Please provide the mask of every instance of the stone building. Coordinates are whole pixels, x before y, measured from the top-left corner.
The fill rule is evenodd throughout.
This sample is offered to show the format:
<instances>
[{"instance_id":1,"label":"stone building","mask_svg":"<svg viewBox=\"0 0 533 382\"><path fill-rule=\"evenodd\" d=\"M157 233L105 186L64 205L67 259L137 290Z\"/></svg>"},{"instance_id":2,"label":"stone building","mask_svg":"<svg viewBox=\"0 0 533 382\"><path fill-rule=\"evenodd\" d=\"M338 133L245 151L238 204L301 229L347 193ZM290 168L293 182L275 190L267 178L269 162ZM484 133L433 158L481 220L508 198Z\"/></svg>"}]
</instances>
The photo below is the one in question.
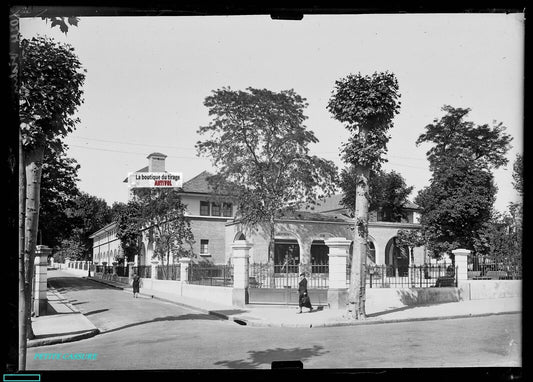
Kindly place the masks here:
<instances>
[{"instance_id":1,"label":"stone building","mask_svg":"<svg viewBox=\"0 0 533 382\"><path fill-rule=\"evenodd\" d=\"M101 265L112 265L113 262L124 263L124 255L122 250L120 241L116 236L116 223L112 222L94 233L90 237L93 241L92 260L94 264Z\"/></svg>"},{"instance_id":2,"label":"stone building","mask_svg":"<svg viewBox=\"0 0 533 382\"><path fill-rule=\"evenodd\" d=\"M281 217L275 221L275 239L274 264L282 264L288 260L290 264L299 265L314 265L327 264L329 249L325 244L326 239L342 237L352 241L353 247L354 220L345 214L339 213L343 209L338 207L326 212L298 211ZM367 264L389 265L407 272L407 267L410 263L419 264L426 262L424 247L414 248L412 261L406 248L399 248L394 241L400 229L420 229L420 224L413 222L416 206L410 203L407 208L411 210L411 217L401 222L387 222L378 220L379 214L371 214L369 224L369 254ZM265 227L257 227L253 230L245 227L236 220L226 223L226 262L231 254L231 244L235 241L244 239L251 243L250 258L250 263L264 263L268 261L268 254L269 230Z\"/></svg>"},{"instance_id":3,"label":"stone building","mask_svg":"<svg viewBox=\"0 0 533 382\"><path fill-rule=\"evenodd\" d=\"M206 170L182 184L181 200L186 206L186 215L189 220L194 239L192 250L198 260L202 259L215 264L225 263L225 224L233 219L235 214L233 203L227 202L218 202L214 200L207 179L210 175ZM134 260L137 265L149 265L154 253L154 244L145 230L143 237L140 255ZM150 172L166 172L165 159L167 155L160 153L153 153L148 156L148 166L139 169L135 173ZM178 259L171 259L171 263Z\"/></svg>"},{"instance_id":4,"label":"stone building","mask_svg":"<svg viewBox=\"0 0 533 382\"><path fill-rule=\"evenodd\" d=\"M217 202L213 196L208 182L209 172L203 171L183 184L181 195L195 240L191 247L198 260L204 260L216 264L223 264L231 261L232 245L235 241L245 239L253 245L250 255L250 263L264 263L268 261L268 228L259 226L253 229L246 228L235 218L236 206L232 203ZM329 238L340 237L353 241L354 234L353 229L354 223L347 210L340 205L341 195L333 195L316 206L282 216L275 223L275 243L274 264L282 264L288 260L295 265L327 264L329 250L324 241ZM387 221L387 211L379 211L371 213L369 219L369 254L368 263L391 265L397 268L405 268L409 263L420 264L426 262L425 251L422 247L414 248L414 258L410 259L405 248L399 248L394 241L400 229L419 229L419 207L409 201L404 207L405 218L398 222ZM116 237L116 226L112 223L93 234L93 258L95 263L110 262L123 258L120 242ZM150 265L154 251L154 244L145 230L142 240L141 253L134 259L135 265ZM135 172L165 172L165 155L161 153L153 153L148 156L148 165Z\"/></svg>"}]
</instances>

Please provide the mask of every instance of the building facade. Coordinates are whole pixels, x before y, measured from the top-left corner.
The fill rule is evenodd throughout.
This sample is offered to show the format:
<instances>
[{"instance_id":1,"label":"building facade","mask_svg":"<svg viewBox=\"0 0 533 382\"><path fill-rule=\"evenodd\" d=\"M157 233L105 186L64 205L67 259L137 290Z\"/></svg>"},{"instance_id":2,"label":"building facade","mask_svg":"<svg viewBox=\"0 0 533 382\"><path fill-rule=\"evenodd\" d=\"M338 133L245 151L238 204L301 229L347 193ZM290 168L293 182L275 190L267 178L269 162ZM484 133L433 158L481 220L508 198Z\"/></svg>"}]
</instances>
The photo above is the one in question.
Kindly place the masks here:
<instances>
[{"instance_id":1,"label":"building facade","mask_svg":"<svg viewBox=\"0 0 533 382\"><path fill-rule=\"evenodd\" d=\"M225 227L226 223L234 219L235 211L233 203L227 202L218 202L212 197L207 179L211 174L204 171L183 184L181 195L181 199L186 208L186 215L189 220L192 233L194 237L194 241L192 244L192 250L197 260L201 260L216 264L223 264L226 258L225 247ZM154 244L150 239L149 235L145 233L143 236L141 254L136 262L140 265L148 265L153 257L154 251ZM172 259L171 263L176 262L178 259Z\"/></svg>"},{"instance_id":2,"label":"building facade","mask_svg":"<svg viewBox=\"0 0 533 382\"><path fill-rule=\"evenodd\" d=\"M269 228L261 225L252 229L245 227L235 218L236 208L234 203L217 201L213 196L208 180L210 174L205 170L182 185L181 196L194 238L192 250L196 261L207 261L214 264L222 264L231 262L232 244L237 240L247 239L253 246L250 255L250 263L266 263L268 259ZM333 195L314 206L290 214L286 214L275 221L275 229L274 264L327 264L329 250L324 241L334 237L342 237L353 242L354 234L354 222L349 213L340 203L342 195ZM419 229L419 207L409 201L404 207L405 217L400 221L395 222L385 221L387 216L386 211L377 211L369 214L369 249L368 264L390 265L396 268L401 268L413 263L420 264L427 262L425 251L423 247L414 248L413 256L403 247L398 246L395 239L400 229ZM119 261L124 258L116 232L115 223L111 223L93 234L93 258L95 263ZM154 243L147 228L143 233L140 253L134 259L135 265L150 265L154 256ZM147 157L149 165L136 172L165 172L165 154L153 153ZM177 262L178 258L170 259L170 263Z\"/></svg>"},{"instance_id":3,"label":"building facade","mask_svg":"<svg viewBox=\"0 0 533 382\"><path fill-rule=\"evenodd\" d=\"M112 265L114 261L120 264L125 262L124 255L122 250L120 241L116 235L117 230L116 223L114 221L92 234L90 237L93 241L92 258L93 263L99 265Z\"/></svg>"},{"instance_id":4,"label":"building facade","mask_svg":"<svg viewBox=\"0 0 533 382\"><path fill-rule=\"evenodd\" d=\"M191 248L196 260L201 260L216 264L221 264L225 262L225 224L234 219L235 209L232 202L217 202L213 197L208 181L209 173L204 171L184 183L180 193L181 199L186 208L185 214L189 220L192 233L195 238ZM135 265L149 265L154 257L154 243L149 234L149 230L144 230L143 234L140 254L134 259ZM160 153L153 153L148 156L148 166L139 169L135 173L152 172L166 172L165 159L167 155ZM178 258L169 259L169 263L176 263ZM130 200L134 194L130 188ZM129 181L125 178L124 182Z\"/></svg>"},{"instance_id":5,"label":"building facade","mask_svg":"<svg viewBox=\"0 0 533 382\"><path fill-rule=\"evenodd\" d=\"M353 249L354 227L354 220L344 215L329 213L314 213L306 211L297 211L296 213L284 216L275 220L275 244L273 261L275 265L281 265L287 262L293 265L315 265L328 264L329 258L329 250L324 240L336 237L340 237L351 240ZM398 246L395 240L399 230L419 229L420 225L416 223L404 222L387 222L371 220L369 224L368 246L369 244L368 264L389 265L395 268L406 269L409 264L423 264L427 261L424 247L415 247L411 258L408 248ZM226 224L226 261L230 261L231 251L231 245L237 240L246 240L252 244L250 251L250 263L266 263L268 259L269 231L268 227L261 226L250 229L244 226L236 220Z\"/></svg>"}]
</instances>

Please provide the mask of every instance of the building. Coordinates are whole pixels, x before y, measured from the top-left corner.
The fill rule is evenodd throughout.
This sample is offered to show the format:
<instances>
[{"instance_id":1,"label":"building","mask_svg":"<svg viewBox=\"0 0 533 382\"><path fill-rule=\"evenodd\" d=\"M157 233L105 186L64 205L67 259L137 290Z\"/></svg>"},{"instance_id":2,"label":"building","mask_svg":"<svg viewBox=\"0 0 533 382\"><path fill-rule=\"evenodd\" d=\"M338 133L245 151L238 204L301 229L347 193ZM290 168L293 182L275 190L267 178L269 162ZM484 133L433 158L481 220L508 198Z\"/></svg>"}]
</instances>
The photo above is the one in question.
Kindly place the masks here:
<instances>
[{"instance_id":1,"label":"building","mask_svg":"<svg viewBox=\"0 0 533 382\"><path fill-rule=\"evenodd\" d=\"M327 264L329 250L324 240L336 237L341 237L352 241L353 249L354 221L340 205L341 195L335 195L313 211L297 211L293 213L289 213L275 220L275 238L274 265L280 265L288 260L290 264L299 265L314 265ZM414 248L413 259L410 259L409 251L396 245L395 239L400 229L419 229L421 225L417 224L418 207L412 203L407 203L406 208L407 218L400 222L387 222L380 218L380 213L371 213L369 217L369 252L367 264L389 265L407 272L407 268L410 263L419 264L426 262L425 251L422 247ZM238 220L226 223L226 253L231 255L231 245L234 241L246 239L253 245L250 251L250 263L263 263L267 262L269 236L267 227L257 227L253 230L245 228Z\"/></svg>"},{"instance_id":2,"label":"building","mask_svg":"<svg viewBox=\"0 0 533 382\"><path fill-rule=\"evenodd\" d=\"M217 202L213 200L211 191L207 180L210 175L206 170L183 184L182 202L187 206L187 215L191 223L191 229L195 239L193 247L193 252L203 259L218 264L224 263L226 258L225 247L225 227L226 223L233 220L235 215L235 209L233 203L225 202Z\"/></svg>"},{"instance_id":3,"label":"building","mask_svg":"<svg viewBox=\"0 0 533 382\"><path fill-rule=\"evenodd\" d=\"M217 264L223 264L231 261L232 245L235 241L245 239L254 245L249 255L251 263L264 263L268 261L268 228L259 226L252 229L243 226L235 217L236 207L233 203L216 202L208 182L209 173L204 171L183 184L181 195L195 240L192 248L197 260L202 260ZM329 250L324 241L334 237L342 237L352 241L354 223L347 210L340 205L341 195L333 195L312 208L283 215L275 221L275 238L274 263L279 265L288 261L294 264L327 264ZM406 218L398 222L386 221L386 211L372 212L369 217L369 263L388 265L398 268L406 268L409 263L421 264L426 262L425 249L421 248L414 248L414 258L410 259L407 249L396 246L395 238L400 229L419 229L419 207L409 201L405 206ZM120 243L116 238L116 228L113 223L96 232L90 237L94 239L93 256L95 262L108 262L123 258ZM149 265L154 253L154 244L145 230L143 234L141 251L134 261L138 265ZM147 158L149 164L136 172L165 172L165 153L152 153Z\"/></svg>"},{"instance_id":4,"label":"building","mask_svg":"<svg viewBox=\"0 0 533 382\"><path fill-rule=\"evenodd\" d=\"M191 245L196 258L216 264L221 264L225 262L226 255L224 251L225 247L225 223L234 219L235 209L232 202L218 202L213 199L208 180L210 173L204 171L183 184L181 195L182 202L186 205L186 215L190 222L191 229L195 242ZM147 156L148 166L139 169L135 173L150 172L166 172L165 163L166 155L161 153L153 153ZM145 230L143 235L141 252L134 262L139 265L149 265L154 253L154 244ZM130 198L134 196L130 189ZM129 181L125 178L124 182Z\"/></svg>"},{"instance_id":5,"label":"building","mask_svg":"<svg viewBox=\"0 0 533 382\"><path fill-rule=\"evenodd\" d=\"M122 250L120 241L116 236L116 223L112 222L94 233L90 237L93 241L92 260L94 264L101 265L112 265L113 262L124 263L124 254Z\"/></svg>"}]
</instances>

